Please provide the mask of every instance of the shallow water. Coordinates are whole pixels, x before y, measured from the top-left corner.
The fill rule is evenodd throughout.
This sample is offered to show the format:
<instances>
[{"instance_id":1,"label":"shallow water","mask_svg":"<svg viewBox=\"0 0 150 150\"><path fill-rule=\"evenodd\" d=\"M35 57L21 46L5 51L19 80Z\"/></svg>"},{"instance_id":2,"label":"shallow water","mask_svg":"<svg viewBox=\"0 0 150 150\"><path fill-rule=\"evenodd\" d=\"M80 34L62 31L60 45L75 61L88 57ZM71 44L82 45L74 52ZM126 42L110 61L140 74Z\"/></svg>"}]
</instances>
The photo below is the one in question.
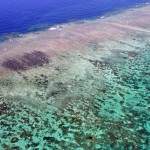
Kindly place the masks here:
<instances>
[{"instance_id":1,"label":"shallow water","mask_svg":"<svg viewBox=\"0 0 150 150\"><path fill-rule=\"evenodd\" d=\"M146 150L150 149L150 83L150 72L149 68L150 64L150 49L149 44L144 47L144 49L140 48L134 51L118 51L116 56L99 60L86 60L93 65L95 74L93 75L91 71L87 72L87 77L83 80L75 81L76 85L76 88L81 87L77 95L68 97L69 103L64 108L58 109L46 100L47 99L44 94L45 88L48 88L43 81L45 81L47 77L42 75L37 77L41 82L36 82L39 89L40 89L41 93L35 93L38 95L19 96L11 95L7 96L1 95L1 102L6 102L0 104L1 112L1 126L0 130L1 144L1 149L44 149L85 150L115 150L119 149L126 150L133 150L135 149ZM50 94L52 97L64 95L68 87L69 86L58 82L53 85L57 90ZM13 79L0 81L0 85L7 89L13 87ZM99 79L100 73L103 78ZM36 101L37 96L40 102ZM75 83L70 83L72 87Z\"/></svg>"}]
</instances>

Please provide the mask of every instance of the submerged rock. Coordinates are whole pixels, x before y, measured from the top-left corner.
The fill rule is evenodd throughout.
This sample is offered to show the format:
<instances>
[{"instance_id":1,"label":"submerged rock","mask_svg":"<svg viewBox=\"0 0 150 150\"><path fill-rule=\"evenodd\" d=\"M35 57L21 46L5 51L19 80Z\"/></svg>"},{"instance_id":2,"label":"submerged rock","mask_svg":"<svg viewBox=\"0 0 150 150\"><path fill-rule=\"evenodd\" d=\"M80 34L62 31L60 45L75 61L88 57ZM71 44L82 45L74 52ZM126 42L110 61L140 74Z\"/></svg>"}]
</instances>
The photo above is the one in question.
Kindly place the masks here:
<instances>
[{"instance_id":1,"label":"submerged rock","mask_svg":"<svg viewBox=\"0 0 150 150\"><path fill-rule=\"evenodd\" d=\"M15 143L18 142L19 139L16 137L15 137L11 139L11 143Z\"/></svg>"}]
</instances>

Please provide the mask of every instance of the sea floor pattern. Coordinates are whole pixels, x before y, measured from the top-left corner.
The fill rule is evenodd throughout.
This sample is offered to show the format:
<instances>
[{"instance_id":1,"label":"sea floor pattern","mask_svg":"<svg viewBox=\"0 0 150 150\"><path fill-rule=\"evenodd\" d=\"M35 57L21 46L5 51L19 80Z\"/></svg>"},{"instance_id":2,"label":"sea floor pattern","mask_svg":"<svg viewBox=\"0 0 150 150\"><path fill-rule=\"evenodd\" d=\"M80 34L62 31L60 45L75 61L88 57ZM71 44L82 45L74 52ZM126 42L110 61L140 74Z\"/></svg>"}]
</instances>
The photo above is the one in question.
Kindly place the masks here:
<instances>
[{"instance_id":1,"label":"sea floor pattern","mask_svg":"<svg viewBox=\"0 0 150 150\"><path fill-rule=\"evenodd\" d=\"M116 51L113 57L104 57L100 59L77 55L75 56L66 55L65 59L69 59L74 65L75 75L81 75L76 77L64 73L63 68L55 67L56 72L61 74L66 79L57 78L61 81L54 82L52 77L44 73L27 78L24 74L19 72L19 75L24 77L24 81L14 78L1 79L0 82L1 87L0 106L0 149L9 150L58 150L126 150L146 150L150 149L150 68L150 45L147 43L144 48L132 50L126 51ZM17 85L19 90L24 92L6 94L3 89L10 91ZM83 78L79 78L83 74L77 71L85 65L87 69ZM21 87L24 82L26 86L30 85L30 90L24 90L25 86ZM80 64L77 68L76 61L80 62ZM93 50L96 51L96 45L94 45ZM67 78L71 78L70 81L67 82ZM64 101L60 102L62 98Z\"/></svg>"}]
</instances>

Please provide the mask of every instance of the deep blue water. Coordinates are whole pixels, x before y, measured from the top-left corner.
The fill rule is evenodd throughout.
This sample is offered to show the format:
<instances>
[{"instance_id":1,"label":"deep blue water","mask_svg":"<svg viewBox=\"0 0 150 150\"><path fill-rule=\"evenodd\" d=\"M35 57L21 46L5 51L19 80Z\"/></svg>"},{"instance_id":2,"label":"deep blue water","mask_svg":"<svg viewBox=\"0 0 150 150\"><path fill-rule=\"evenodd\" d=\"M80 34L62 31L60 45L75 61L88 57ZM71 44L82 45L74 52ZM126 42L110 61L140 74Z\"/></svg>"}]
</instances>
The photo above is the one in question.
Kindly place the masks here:
<instances>
[{"instance_id":1,"label":"deep blue water","mask_svg":"<svg viewBox=\"0 0 150 150\"><path fill-rule=\"evenodd\" d=\"M0 35L2 35L16 32L18 33L22 33L34 31L47 28L47 27L55 24L64 23L75 20L88 19L100 16L110 12L115 11L119 9L122 9L132 7L138 4L149 2L150 2L150 0L0 0Z\"/></svg>"}]
</instances>

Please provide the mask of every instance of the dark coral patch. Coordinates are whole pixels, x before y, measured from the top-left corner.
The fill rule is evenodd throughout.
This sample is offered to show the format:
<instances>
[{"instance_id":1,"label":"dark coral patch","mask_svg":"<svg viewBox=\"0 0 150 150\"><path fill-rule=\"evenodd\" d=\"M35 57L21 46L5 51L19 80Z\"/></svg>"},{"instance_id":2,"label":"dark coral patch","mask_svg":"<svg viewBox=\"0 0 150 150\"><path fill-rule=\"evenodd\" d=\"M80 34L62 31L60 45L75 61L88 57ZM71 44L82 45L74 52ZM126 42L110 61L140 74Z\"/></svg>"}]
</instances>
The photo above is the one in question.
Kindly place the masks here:
<instances>
[{"instance_id":1,"label":"dark coral patch","mask_svg":"<svg viewBox=\"0 0 150 150\"><path fill-rule=\"evenodd\" d=\"M44 64L48 64L49 62L49 57L44 53L40 51L34 51L30 53L24 53L24 55L17 59L13 58L5 60L2 64L2 66L8 69L16 71L21 71L26 70L33 67L43 66Z\"/></svg>"},{"instance_id":2,"label":"dark coral patch","mask_svg":"<svg viewBox=\"0 0 150 150\"><path fill-rule=\"evenodd\" d=\"M15 143L18 142L19 139L16 137L15 137L11 139L11 143Z\"/></svg>"},{"instance_id":3,"label":"dark coral patch","mask_svg":"<svg viewBox=\"0 0 150 150\"><path fill-rule=\"evenodd\" d=\"M21 59L24 64L26 64L27 67L32 67L43 66L45 64L49 63L49 61L48 56L44 53L40 51L36 51L29 53L25 53L22 57Z\"/></svg>"},{"instance_id":4,"label":"dark coral patch","mask_svg":"<svg viewBox=\"0 0 150 150\"><path fill-rule=\"evenodd\" d=\"M24 64L21 62L15 59L7 59L7 60L3 62L2 66L8 69L16 71L21 70L25 70L26 68L25 64Z\"/></svg>"},{"instance_id":5,"label":"dark coral patch","mask_svg":"<svg viewBox=\"0 0 150 150\"><path fill-rule=\"evenodd\" d=\"M0 115L11 109L11 105L8 103L1 103L0 106Z\"/></svg>"}]
</instances>

